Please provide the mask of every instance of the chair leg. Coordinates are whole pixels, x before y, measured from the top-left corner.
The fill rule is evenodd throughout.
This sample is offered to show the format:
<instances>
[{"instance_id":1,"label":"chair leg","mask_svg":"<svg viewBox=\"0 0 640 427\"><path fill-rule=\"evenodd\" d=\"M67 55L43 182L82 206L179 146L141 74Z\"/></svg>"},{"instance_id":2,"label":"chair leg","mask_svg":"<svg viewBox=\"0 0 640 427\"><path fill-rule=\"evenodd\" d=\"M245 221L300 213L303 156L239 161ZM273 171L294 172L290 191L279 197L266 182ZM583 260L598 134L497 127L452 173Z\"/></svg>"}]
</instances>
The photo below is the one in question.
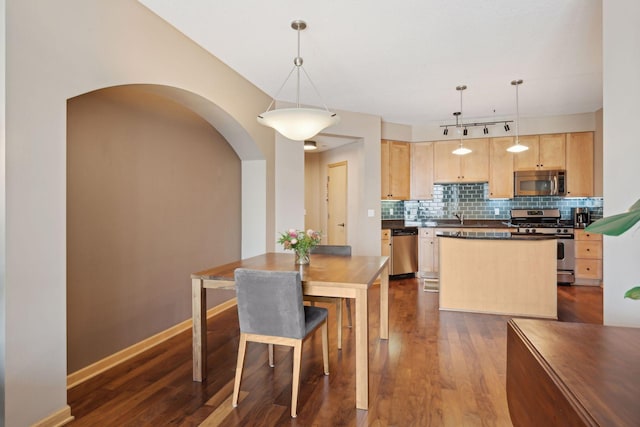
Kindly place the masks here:
<instances>
[{"instance_id":1,"label":"chair leg","mask_svg":"<svg viewBox=\"0 0 640 427\"><path fill-rule=\"evenodd\" d=\"M274 360L274 345L272 344L268 344L268 349L269 365L271 368L275 367Z\"/></svg>"},{"instance_id":2,"label":"chair leg","mask_svg":"<svg viewBox=\"0 0 640 427\"><path fill-rule=\"evenodd\" d=\"M302 343L301 339L294 344L293 365L292 392L291 415L292 419L297 417L297 405L299 386L301 365Z\"/></svg>"},{"instance_id":3,"label":"chair leg","mask_svg":"<svg viewBox=\"0 0 640 427\"><path fill-rule=\"evenodd\" d=\"M337 334L338 350L342 350L342 298L336 298L336 302Z\"/></svg>"},{"instance_id":4,"label":"chair leg","mask_svg":"<svg viewBox=\"0 0 640 427\"><path fill-rule=\"evenodd\" d=\"M351 304L351 299L349 298L345 298L346 307L347 311L348 321L348 328L352 328L352 323Z\"/></svg>"},{"instance_id":5,"label":"chair leg","mask_svg":"<svg viewBox=\"0 0 640 427\"><path fill-rule=\"evenodd\" d=\"M326 319L323 323L321 328L322 338L323 356L324 374L329 376L329 362L328 339L328 327Z\"/></svg>"},{"instance_id":6,"label":"chair leg","mask_svg":"<svg viewBox=\"0 0 640 427\"><path fill-rule=\"evenodd\" d=\"M240 333L240 339L238 353L237 363L235 376L233 396L232 399L232 406L237 408L241 380L246 349L246 338L245 334Z\"/></svg>"}]
</instances>

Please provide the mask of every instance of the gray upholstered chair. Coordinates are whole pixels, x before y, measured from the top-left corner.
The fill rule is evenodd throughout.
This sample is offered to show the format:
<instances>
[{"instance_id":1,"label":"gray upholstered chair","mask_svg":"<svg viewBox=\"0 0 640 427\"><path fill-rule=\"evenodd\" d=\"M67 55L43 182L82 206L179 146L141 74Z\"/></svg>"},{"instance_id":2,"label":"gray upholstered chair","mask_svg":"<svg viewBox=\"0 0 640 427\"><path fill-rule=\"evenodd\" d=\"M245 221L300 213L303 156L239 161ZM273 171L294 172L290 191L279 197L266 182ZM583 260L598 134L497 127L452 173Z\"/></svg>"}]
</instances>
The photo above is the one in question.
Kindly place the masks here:
<instances>
[{"instance_id":1,"label":"gray upholstered chair","mask_svg":"<svg viewBox=\"0 0 640 427\"><path fill-rule=\"evenodd\" d=\"M313 305L317 302L332 303L336 305L337 329L337 348L342 350L342 320L343 316L342 311L342 302L345 301L346 305L348 320L348 327L352 328L351 299L347 298L315 296L307 296L305 295L303 300L308 301ZM347 245L316 245L311 251L312 254L327 254L343 256L351 256L351 246Z\"/></svg>"},{"instance_id":2,"label":"gray upholstered chair","mask_svg":"<svg viewBox=\"0 0 640 427\"><path fill-rule=\"evenodd\" d=\"M296 417L303 340L320 326L322 327L322 339L324 370L325 375L329 375L328 352L327 308L303 306L301 278L299 272L285 272L238 269L235 272L237 303L240 327L240 339L232 402L233 406L237 406L247 341L257 342L269 344L269 362L273 367L273 345L284 345L293 347L293 370L291 416Z\"/></svg>"}]
</instances>

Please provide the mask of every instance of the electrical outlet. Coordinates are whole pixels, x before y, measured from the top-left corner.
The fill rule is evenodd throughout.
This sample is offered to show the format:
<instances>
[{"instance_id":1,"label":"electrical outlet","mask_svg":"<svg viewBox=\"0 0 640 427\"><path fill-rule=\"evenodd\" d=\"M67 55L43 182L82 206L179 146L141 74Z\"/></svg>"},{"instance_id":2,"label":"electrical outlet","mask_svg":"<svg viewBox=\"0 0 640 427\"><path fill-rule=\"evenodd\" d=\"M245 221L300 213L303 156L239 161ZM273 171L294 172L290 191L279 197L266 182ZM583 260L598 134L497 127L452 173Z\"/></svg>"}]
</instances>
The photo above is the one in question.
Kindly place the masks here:
<instances>
[{"instance_id":1,"label":"electrical outlet","mask_svg":"<svg viewBox=\"0 0 640 427\"><path fill-rule=\"evenodd\" d=\"M393 215L394 213L394 212L393 208L390 208L389 211L390 215Z\"/></svg>"},{"instance_id":2,"label":"electrical outlet","mask_svg":"<svg viewBox=\"0 0 640 427\"><path fill-rule=\"evenodd\" d=\"M495 208L494 211L494 215L498 215L500 214L500 210L499 208Z\"/></svg>"},{"instance_id":3,"label":"electrical outlet","mask_svg":"<svg viewBox=\"0 0 640 427\"><path fill-rule=\"evenodd\" d=\"M373 217L375 216L375 212L374 209L368 209L367 214L368 212L368 217Z\"/></svg>"}]
</instances>

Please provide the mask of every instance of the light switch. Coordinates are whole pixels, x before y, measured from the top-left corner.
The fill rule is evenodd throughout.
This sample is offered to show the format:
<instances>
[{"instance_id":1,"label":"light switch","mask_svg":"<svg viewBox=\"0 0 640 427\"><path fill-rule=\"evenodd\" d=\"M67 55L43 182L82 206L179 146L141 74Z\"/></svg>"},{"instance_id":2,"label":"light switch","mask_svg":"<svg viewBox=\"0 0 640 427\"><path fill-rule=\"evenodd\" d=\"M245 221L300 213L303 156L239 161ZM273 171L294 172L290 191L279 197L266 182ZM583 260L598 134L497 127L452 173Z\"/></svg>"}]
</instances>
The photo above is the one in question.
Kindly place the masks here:
<instances>
[{"instance_id":1,"label":"light switch","mask_svg":"<svg viewBox=\"0 0 640 427\"><path fill-rule=\"evenodd\" d=\"M390 215L393 215L394 213L394 212L393 208L390 208L389 211Z\"/></svg>"},{"instance_id":2,"label":"light switch","mask_svg":"<svg viewBox=\"0 0 640 427\"><path fill-rule=\"evenodd\" d=\"M374 209L368 209L367 213L368 215L368 217L373 217L375 216L375 212Z\"/></svg>"}]
</instances>

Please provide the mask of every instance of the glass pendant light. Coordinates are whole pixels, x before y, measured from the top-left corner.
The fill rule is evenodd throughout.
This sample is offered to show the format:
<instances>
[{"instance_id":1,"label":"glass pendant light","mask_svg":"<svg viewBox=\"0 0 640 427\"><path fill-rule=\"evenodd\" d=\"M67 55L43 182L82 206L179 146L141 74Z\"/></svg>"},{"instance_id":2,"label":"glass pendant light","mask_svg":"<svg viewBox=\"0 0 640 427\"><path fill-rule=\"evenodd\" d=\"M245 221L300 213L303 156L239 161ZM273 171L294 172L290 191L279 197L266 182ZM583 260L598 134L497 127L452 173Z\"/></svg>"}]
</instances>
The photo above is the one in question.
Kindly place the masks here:
<instances>
[{"instance_id":1,"label":"glass pendant light","mask_svg":"<svg viewBox=\"0 0 640 427\"><path fill-rule=\"evenodd\" d=\"M460 140L459 147L452 151L452 154L459 155L464 155L468 154L472 152L472 150L463 146L463 137L462 139L463 133L462 127L463 129L462 110L462 95L463 91L467 89L467 85L460 85L455 88L460 92L460 110L459 114L456 114L456 123L459 117L460 122L455 125L460 136ZM466 133L466 127L465 130Z\"/></svg>"},{"instance_id":2,"label":"glass pendant light","mask_svg":"<svg viewBox=\"0 0 640 427\"><path fill-rule=\"evenodd\" d=\"M297 56L294 60L294 67L291 71L278 91L278 92L265 112L257 116L257 120L260 124L271 127L287 138L293 140L302 141L311 138L324 129L339 122L339 116L335 113L329 111L325 104L325 110L313 108L304 108L300 107L300 72L303 71L319 98L320 96L315 86L302 66L303 60L300 54L300 31L306 29L307 25L303 20L296 20L291 23L291 27L297 31L298 39L298 44ZM296 73L297 84L296 89L296 106L292 108L288 108L276 109L269 111L275 100L295 69Z\"/></svg>"},{"instance_id":3,"label":"glass pendant light","mask_svg":"<svg viewBox=\"0 0 640 427\"><path fill-rule=\"evenodd\" d=\"M521 79L511 81L511 85L514 85L516 89L516 132L515 143L506 150L513 153L517 153L525 151L530 148L526 146L519 143L519 107L518 88L524 81ZM505 130L507 126L505 123Z\"/></svg>"}]
</instances>

